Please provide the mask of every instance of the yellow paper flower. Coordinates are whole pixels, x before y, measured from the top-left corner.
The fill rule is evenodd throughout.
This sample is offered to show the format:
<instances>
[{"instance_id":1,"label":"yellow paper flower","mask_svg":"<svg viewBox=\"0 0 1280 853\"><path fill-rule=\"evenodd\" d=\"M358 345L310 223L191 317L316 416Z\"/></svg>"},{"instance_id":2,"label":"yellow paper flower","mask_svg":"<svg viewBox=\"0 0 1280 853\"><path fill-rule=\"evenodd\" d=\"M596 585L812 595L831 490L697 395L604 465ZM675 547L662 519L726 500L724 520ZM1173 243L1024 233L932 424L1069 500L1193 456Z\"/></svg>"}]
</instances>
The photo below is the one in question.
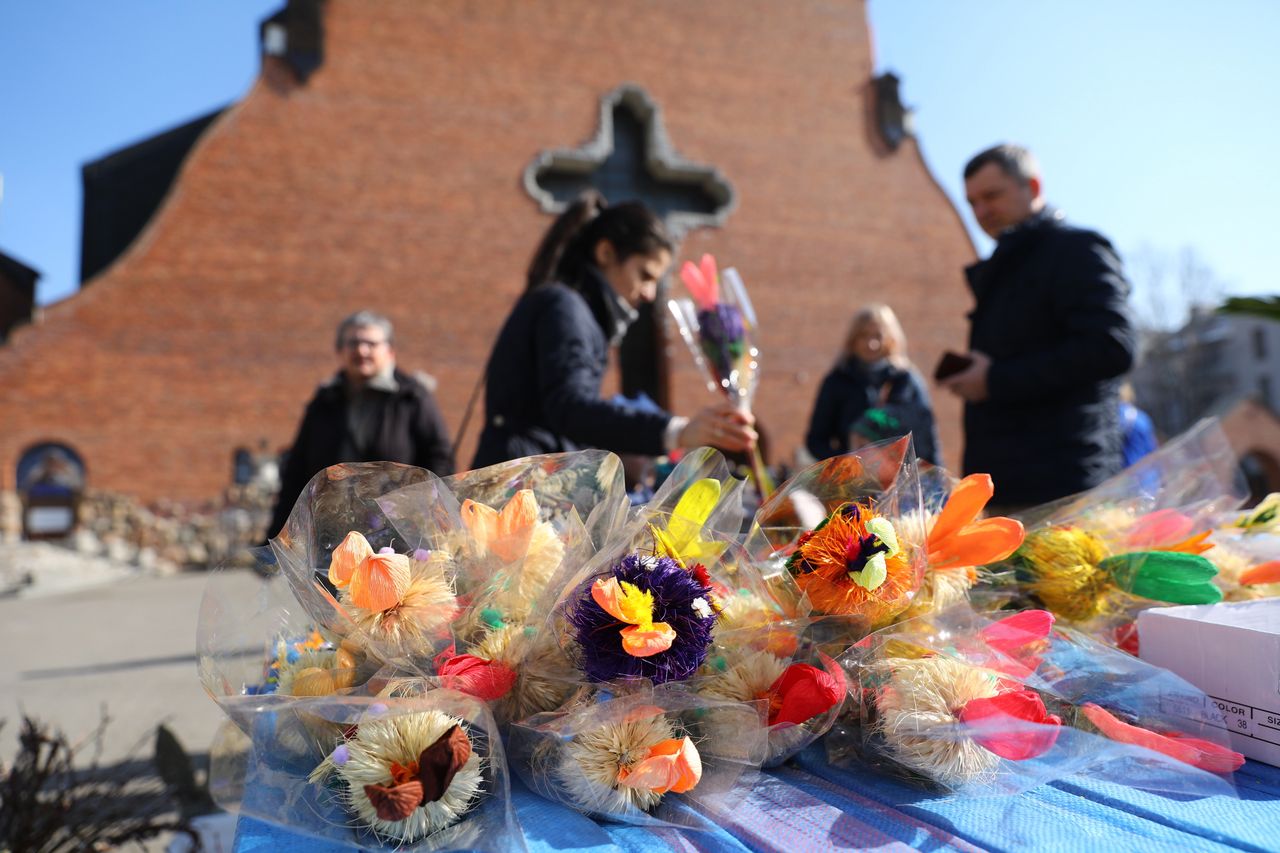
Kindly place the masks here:
<instances>
[{"instance_id":1,"label":"yellow paper flower","mask_svg":"<svg viewBox=\"0 0 1280 853\"><path fill-rule=\"evenodd\" d=\"M721 493L721 485L718 480L707 478L695 482L687 488L673 510L664 529L650 524L650 530L656 542L659 556L667 556L686 566L696 563L706 563L718 557L727 548L727 543L707 539L701 533L711 513L719 501Z\"/></svg>"}]
</instances>

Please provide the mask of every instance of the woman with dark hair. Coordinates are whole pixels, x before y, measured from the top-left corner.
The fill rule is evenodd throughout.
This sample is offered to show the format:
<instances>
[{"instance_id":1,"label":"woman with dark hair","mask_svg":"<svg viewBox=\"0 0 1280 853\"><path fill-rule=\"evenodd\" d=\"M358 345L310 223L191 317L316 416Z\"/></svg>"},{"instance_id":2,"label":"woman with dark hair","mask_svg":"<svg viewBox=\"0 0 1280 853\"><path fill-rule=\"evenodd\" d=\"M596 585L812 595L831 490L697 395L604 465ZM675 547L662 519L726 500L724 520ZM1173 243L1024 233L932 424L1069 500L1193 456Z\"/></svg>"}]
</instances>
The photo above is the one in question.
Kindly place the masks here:
<instances>
[{"instance_id":1,"label":"woman with dark hair","mask_svg":"<svg viewBox=\"0 0 1280 853\"><path fill-rule=\"evenodd\" d=\"M636 315L636 306L655 299L657 286L671 264L673 245L657 215L637 201L608 206L596 192L580 196L549 228L530 264L525 292L500 332L487 366L484 425L472 467L480 467L524 456L590 447L655 456L679 447L715 446L731 452L748 450L756 439L750 415L739 412L727 400L702 410L690 418L624 406L600 398L600 387L608 362L609 347L617 344Z\"/></svg>"},{"instance_id":2,"label":"woman with dark hair","mask_svg":"<svg viewBox=\"0 0 1280 853\"><path fill-rule=\"evenodd\" d=\"M823 380L815 404L806 438L806 449L818 460L848 452L861 443L912 433L917 457L936 464L940 463L939 443L931 404L925 384L907 356L905 335L895 314L887 304L872 304L858 311L854 316L840 359Z\"/></svg>"}]
</instances>

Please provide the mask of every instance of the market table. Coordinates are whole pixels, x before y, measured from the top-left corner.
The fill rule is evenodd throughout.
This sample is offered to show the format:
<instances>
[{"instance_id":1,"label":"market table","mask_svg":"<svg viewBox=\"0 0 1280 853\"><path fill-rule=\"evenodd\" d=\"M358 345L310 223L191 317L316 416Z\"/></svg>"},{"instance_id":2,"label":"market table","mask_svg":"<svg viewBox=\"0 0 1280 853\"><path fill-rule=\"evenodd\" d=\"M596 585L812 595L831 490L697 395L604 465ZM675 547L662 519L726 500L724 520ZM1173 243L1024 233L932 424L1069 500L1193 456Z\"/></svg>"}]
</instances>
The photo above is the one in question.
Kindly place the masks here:
<instances>
[{"instance_id":1,"label":"market table","mask_svg":"<svg viewBox=\"0 0 1280 853\"><path fill-rule=\"evenodd\" d=\"M715 831L697 832L597 823L567 808L538 797L512 778L512 796L530 853L555 850L704 851L711 853L753 850L797 852L822 850L1021 851L1208 851L1245 850L1271 853L1280 849L1280 769L1249 760L1234 776L1239 799L1220 796L1197 799L1158 795L1078 777L1041 787L1013 798L949 798L923 792L869 771L829 767L820 744L803 751L791 764L762 773L740 805ZM348 848L293 833L245 816L240 821L235 847L237 853L314 851L331 853Z\"/></svg>"}]
</instances>

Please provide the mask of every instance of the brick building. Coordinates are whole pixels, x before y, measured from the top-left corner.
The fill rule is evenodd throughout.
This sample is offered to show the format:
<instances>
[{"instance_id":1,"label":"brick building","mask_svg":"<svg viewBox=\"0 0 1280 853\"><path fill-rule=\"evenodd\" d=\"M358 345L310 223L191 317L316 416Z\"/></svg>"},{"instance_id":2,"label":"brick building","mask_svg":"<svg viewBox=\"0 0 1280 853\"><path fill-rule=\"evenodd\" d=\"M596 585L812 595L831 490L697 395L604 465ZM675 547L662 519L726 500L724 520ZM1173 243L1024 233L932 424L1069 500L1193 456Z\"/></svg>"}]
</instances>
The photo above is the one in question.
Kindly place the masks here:
<instances>
[{"instance_id":1,"label":"brick building","mask_svg":"<svg viewBox=\"0 0 1280 853\"><path fill-rule=\"evenodd\" d=\"M857 0L649 0L469 3L462 0L296 0L264 25L262 73L248 94L203 127L158 207L132 242L79 292L15 331L0 353L0 489L13 490L19 457L30 446L56 441L83 459L89 485L151 499L199 500L229 483L236 449L286 445L315 386L333 371L332 330L338 318L363 306L386 311L396 323L401 365L434 373L445 417L455 429L495 333L520 291L524 267L556 204L581 183L602 183L615 200L630 187L654 187L683 238L681 259L710 251L742 272L762 321L763 378L756 405L779 459L800 445L818 382L835 357L853 310L869 300L888 301L900 312L918 364L931 366L945 347L962 347L968 298L959 270L975 253L958 215L931 176L905 127L893 80L875 80L864 2ZM689 411L709 399L685 352L673 350L654 380L677 411ZM941 394L936 402L948 459L959 454L958 407ZM458 458L470 459L474 427Z\"/></svg>"}]
</instances>

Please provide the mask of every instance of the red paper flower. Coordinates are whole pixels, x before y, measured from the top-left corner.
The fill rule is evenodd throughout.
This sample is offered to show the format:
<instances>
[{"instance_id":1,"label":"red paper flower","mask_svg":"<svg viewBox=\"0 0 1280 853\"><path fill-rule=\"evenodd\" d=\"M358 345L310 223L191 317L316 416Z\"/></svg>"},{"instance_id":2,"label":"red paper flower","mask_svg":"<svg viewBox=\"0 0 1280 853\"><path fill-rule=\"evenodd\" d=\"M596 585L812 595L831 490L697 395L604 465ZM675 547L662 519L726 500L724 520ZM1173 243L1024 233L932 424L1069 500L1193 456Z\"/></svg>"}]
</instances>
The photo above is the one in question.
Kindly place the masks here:
<instances>
[{"instance_id":1,"label":"red paper flower","mask_svg":"<svg viewBox=\"0 0 1280 853\"><path fill-rule=\"evenodd\" d=\"M847 689L843 674L836 663L825 655L820 655L826 669L820 669L811 665L801 663L791 664L769 688L770 707L767 722L771 726L781 723L798 725L824 713L842 700Z\"/></svg>"},{"instance_id":2,"label":"red paper flower","mask_svg":"<svg viewBox=\"0 0 1280 853\"><path fill-rule=\"evenodd\" d=\"M1024 760L1036 757L1048 751L1056 742L1062 721L1060 717L1048 713L1039 695L1028 689L1020 687L991 697L971 700L959 711L958 719L974 728L973 740L994 754L1010 760ZM1039 724L1039 729L1017 725L1023 723ZM1010 723L1015 724L1010 731Z\"/></svg>"},{"instance_id":3,"label":"red paper flower","mask_svg":"<svg viewBox=\"0 0 1280 853\"><path fill-rule=\"evenodd\" d=\"M1055 619L1052 613L1042 610L1027 610L989 624L980 631L981 638L989 648L1021 666L1012 668L1006 660L986 663L989 667L1002 671L1013 669L1017 671L1005 672L1020 678L1036 670L1040 663L1045 640L1052 629Z\"/></svg>"},{"instance_id":4,"label":"red paper flower","mask_svg":"<svg viewBox=\"0 0 1280 853\"><path fill-rule=\"evenodd\" d=\"M473 655L465 654L452 657L439 664L437 671L444 686L471 695L484 701L493 701L501 698L508 693L516 681L517 673L501 662L487 660Z\"/></svg>"}]
</instances>

